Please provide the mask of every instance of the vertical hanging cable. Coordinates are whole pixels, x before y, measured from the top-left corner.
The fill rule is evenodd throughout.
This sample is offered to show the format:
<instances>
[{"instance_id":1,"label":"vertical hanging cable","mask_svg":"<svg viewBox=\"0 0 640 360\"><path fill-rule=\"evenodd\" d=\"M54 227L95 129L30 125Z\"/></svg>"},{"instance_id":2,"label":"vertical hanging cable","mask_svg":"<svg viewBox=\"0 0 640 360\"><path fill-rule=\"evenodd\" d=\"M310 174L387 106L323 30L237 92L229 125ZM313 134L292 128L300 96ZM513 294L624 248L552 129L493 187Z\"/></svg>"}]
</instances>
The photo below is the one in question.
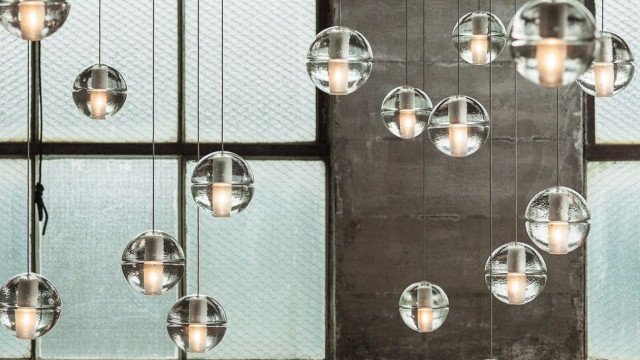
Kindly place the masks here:
<instances>
[{"instance_id":1,"label":"vertical hanging cable","mask_svg":"<svg viewBox=\"0 0 640 360\"><path fill-rule=\"evenodd\" d=\"M405 0L405 84L409 86L409 79L408 81L409 76L408 71L409 73L408 67L409 69L409 51L408 47L409 37L409 30L408 17L409 19L408 10L408 0Z\"/></svg>"},{"instance_id":2,"label":"vertical hanging cable","mask_svg":"<svg viewBox=\"0 0 640 360\"><path fill-rule=\"evenodd\" d=\"M604 31L604 0L602 0L601 3L601 30Z\"/></svg>"},{"instance_id":3,"label":"vertical hanging cable","mask_svg":"<svg viewBox=\"0 0 640 360\"><path fill-rule=\"evenodd\" d=\"M556 186L559 186L560 170L559 154L560 146L560 142L559 119L560 115L559 106L559 87L557 87L556 90Z\"/></svg>"},{"instance_id":4,"label":"vertical hanging cable","mask_svg":"<svg viewBox=\"0 0 640 360\"><path fill-rule=\"evenodd\" d=\"M30 46L31 42L27 42L27 84L27 157L27 232L27 273L31 273L31 157L31 121L30 102L31 98L30 91L31 91L30 84Z\"/></svg>"},{"instance_id":5,"label":"vertical hanging cable","mask_svg":"<svg viewBox=\"0 0 640 360\"><path fill-rule=\"evenodd\" d=\"M38 221L44 221L42 229L42 235L45 235L49 219L49 215L44 202L44 191L45 189L42 183L43 145L43 126L44 122L43 111L43 104L41 70L41 62L37 61L37 72L38 110L39 120L38 143L38 180L35 185L34 200L34 204L36 205L38 214Z\"/></svg>"},{"instance_id":6,"label":"vertical hanging cable","mask_svg":"<svg viewBox=\"0 0 640 360\"><path fill-rule=\"evenodd\" d=\"M197 64L196 68L197 80L196 100L197 110L196 116L197 122L197 159L200 160L200 0L197 0ZM197 223L196 230L197 264L196 274L197 290L197 295L200 295L200 208L199 205L196 209L196 217Z\"/></svg>"},{"instance_id":7,"label":"vertical hanging cable","mask_svg":"<svg viewBox=\"0 0 640 360\"><path fill-rule=\"evenodd\" d=\"M155 0L152 3L152 230L155 231L155 154L155 101L155 35Z\"/></svg>"},{"instance_id":8,"label":"vertical hanging cable","mask_svg":"<svg viewBox=\"0 0 640 360\"><path fill-rule=\"evenodd\" d=\"M342 1L340 0L338 0L338 22L339 26L342 26Z\"/></svg>"},{"instance_id":9,"label":"vertical hanging cable","mask_svg":"<svg viewBox=\"0 0 640 360\"><path fill-rule=\"evenodd\" d=\"M514 66L514 105L515 133L514 137L515 141L515 167L514 192L515 202L514 225L514 232L515 242L518 243L518 219L519 215L518 204L518 139L518 88L518 75L517 70ZM514 3L514 11L517 11L517 0Z\"/></svg>"},{"instance_id":10,"label":"vertical hanging cable","mask_svg":"<svg viewBox=\"0 0 640 360\"><path fill-rule=\"evenodd\" d=\"M492 129L489 129L490 133L490 142L489 151L490 155L489 184L489 197L490 201L489 210L489 234L490 255L493 249L493 169L493 133ZM492 1L490 0L489 3L489 14L490 12L488 27L489 25L489 108L489 119L492 120L493 114L492 78L493 72L493 52L491 51L492 35ZM490 260L490 332L490 358L493 359L493 292L493 264Z\"/></svg>"},{"instance_id":11,"label":"vertical hanging cable","mask_svg":"<svg viewBox=\"0 0 640 360\"><path fill-rule=\"evenodd\" d=\"M221 0L221 17L222 17L220 22L221 26L221 66L220 64L221 72L221 150L224 154L224 0Z\"/></svg>"},{"instance_id":12,"label":"vertical hanging cable","mask_svg":"<svg viewBox=\"0 0 640 360\"><path fill-rule=\"evenodd\" d=\"M457 30L457 83L457 94L460 95L460 28L459 24L460 18L460 0L458 0L457 3L457 16L458 18L456 26Z\"/></svg>"},{"instance_id":13,"label":"vertical hanging cable","mask_svg":"<svg viewBox=\"0 0 640 360\"><path fill-rule=\"evenodd\" d=\"M426 280L427 276L427 261L426 257L427 251L426 243L427 239L426 234L426 198L425 194L426 182L426 166L425 162L426 156L426 135L423 134L422 139L422 195L423 225L423 273L423 279ZM422 37L422 88L426 89L425 64L425 58L426 54L425 47L426 22L425 15L426 5L425 7L426 0L423 0L422 19L423 20Z\"/></svg>"},{"instance_id":14,"label":"vertical hanging cable","mask_svg":"<svg viewBox=\"0 0 640 360\"><path fill-rule=\"evenodd\" d=\"M99 12L98 17L98 64L101 64L101 28L102 22L101 13L102 15L101 8L102 0L98 0L98 8Z\"/></svg>"}]
</instances>

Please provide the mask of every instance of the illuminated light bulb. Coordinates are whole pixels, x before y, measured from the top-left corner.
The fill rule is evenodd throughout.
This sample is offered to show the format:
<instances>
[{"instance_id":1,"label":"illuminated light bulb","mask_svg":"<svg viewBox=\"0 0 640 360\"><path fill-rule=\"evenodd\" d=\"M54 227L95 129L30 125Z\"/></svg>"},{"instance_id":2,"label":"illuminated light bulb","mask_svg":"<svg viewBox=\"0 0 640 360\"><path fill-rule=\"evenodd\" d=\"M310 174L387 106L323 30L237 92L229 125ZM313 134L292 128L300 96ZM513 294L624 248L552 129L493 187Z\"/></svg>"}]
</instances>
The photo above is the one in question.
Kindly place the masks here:
<instances>
[{"instance_id":1,"label":"illuminated light bulb","mask_svg":"<svg viewBox=\"0 0 640 360\"><path fill-rule=\"evenodd\" d=\"M471 43L470 45L472 54L472 58L473 64L480 65L487 63L487 55L489 48L489 39L487 35L471 35Z\"/></svg>"},{"instance_id":2,"label":"illuminated light bulb","mask_svg":"<svg viewBox=\"0 0 640 360\"><path fill-rule=\"evenodd\" d=\"M232 193L233 193L231 184L227 183L214 183L211 187L212 208L214 216L219 217L229 217L231 212L232 204Z\"/></svg>"},{"instance_id":3,"label":"illuminated light bulb","mask_svg":"<svg viewBox=\"0 0 640 360\"><path fill-rule=\"evenodd\" d=\"M345 95L348 93L349 81L349 37L348 33L338 32L330 36L329 52L328 71L329 93L332 95Z\"/></svg>"},{"instance_id":4,"label":"illuminated light bulb","mask_svg":"<svg viewBox=\"0 0 640 360\"><path fill-rule=\"evenodd\" d=\"M415 137L416 128L416 124L417 120L415 111L412 109L401 109L399 116L399 127L401 138L410 139Z\"/></svg>"},{"instance_id":5,"label":"illuminated light bulb","mask_svg":"<svg viewBox=\"0 0 640 360\"><path fill-rule=\"evenodd\" d=\"M417 289L417 300L418 304L417 315L417 323L419 332L431 332L433 329L433 310L432 291L432 287L428 285L419 285Z\"/></svg>"},{"instance_id":6,"label":"illuminated light bulb","mask_svg":"<svg viewBox=\"0 0 640 360\"><path fill-rule=\"evenodd\" d=\"M509 248L507 254L507 287L508 303L514 305L521 305L525 303L526 288L527 282L527 277L525 273L526 259L525 248L520 245L520 246Z\"/></svg>"},{"instance_id":7,"label":"illuminated light bulb","mask_svg":"<svg viewBox=\"0 0 640 360\"><path fill-rule=\"evenodd\" d=\"M37 314L36 309L28 307L18 307L15 312L16 336L21 339L35 339L35 335L36 331L38 317Z\"/></svg>"},{"instance_id":8,"label":"illuminated light bulb","mask_svg":"<svg viewBox=\"0 0 640 360\"><path fill-rule=\"evenodd\" d=\"M610 63L597 63L594 65L595 79L595 86L596 96L601 97L608 97L613 95L614 89L615 76L614 69L614 64Z\"/></svg>"},{"instance_id":9,"label":"illuminated light bulb","mask_svg":"<svg viewBox=\"0 0 640 360\"><path fill-rule=\"evenodd\" d=\"M536 58L539 75L539 79L541 84L548 87L556 87L562 85L563 77L565 66L565 61L567 57L567 48L566 43L563 39L551 38L539 40L536 50Z\"/></svg>"},{"instance_id":10,"label":"illuminated light bulb","mask_svg":"<svg viewBox=\"0 0 640 360\"><path fill-rule=\"evenodd\" d=\"M456 157L463 157L467 155L468 143L467 109L467 101L463 98L461 98L453 101L448 106L449 130L449 140L451 151L451 156Z\"/></svg>"},{"instance_id":11,"label":"illuminated light bulb","mask_svg":"<svg viewBox=\"0 0 640 360\"><path fill-rule=\"evenodd\" d=\"M551 221L548 225L549 249L549 254L568 254L569 232L569 223L562 221Z\"/></svg>"},{"instance_id":12,"label":"illuminated light bulb","mask_svg":"<svg viewBox=\"0 0 640 360\"><path fill-rule=\"evenodd\" d=\"M189 346L190 352L198 353L202 353L206 351L207 335L207 326L203 324L189 324L188 328L188 332Z\"/></svg>"},{"instance_id":13,"label":"illuminated light bulb","mask_svg":"<svg viewBox=\"0 0 640 360\"><path fill-rule=\"evenodd\" d=\"M106 114L108 98L107 90L101 89L92 89L90 92L90 107L91 117L97 119L104 119Z\"/></svg>"},{"instance_id":14,"label":"illuminated light bulb","mask_svg":"<svg viewBox=\"0 0 640 360\"><path fill-rule=\"evenodd\" d=\"M45 24L45 4L41 1L21 1L19 4L19 10L18 14L22 36L25 40L34 41L38 41L42 39L42 34Z\"/></svg>"},{"instance_id":15,"label":"illuminated light bulb","mask_svg":"<svg viewBox=\"0 0 640 360\"><path fill-rule=\"evenodd\" d=\"M158 261L145 261L143 265L144 277L144 295L158 295L162 294L163 277L164 267L163 263Z\"/></svg>"}]
</instances>

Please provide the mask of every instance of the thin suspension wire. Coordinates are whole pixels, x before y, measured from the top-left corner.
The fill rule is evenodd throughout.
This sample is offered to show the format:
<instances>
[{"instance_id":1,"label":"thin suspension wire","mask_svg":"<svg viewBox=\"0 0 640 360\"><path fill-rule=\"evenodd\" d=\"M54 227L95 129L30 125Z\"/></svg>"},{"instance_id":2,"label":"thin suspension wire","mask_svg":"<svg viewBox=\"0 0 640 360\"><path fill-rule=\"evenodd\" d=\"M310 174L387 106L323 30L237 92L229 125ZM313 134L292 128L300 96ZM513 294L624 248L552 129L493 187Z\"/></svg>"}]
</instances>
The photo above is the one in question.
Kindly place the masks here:
<instances>
[{"instance_id":1,"label":"thin suspension wire","mask_svg":"<svg viewBox=\"0 0 640 360\"><path fill-rule=\"evenodd\" d=\"M559 124L560 112L559 107L560 109L559 102L560 97L559 92L559 86L556 89L556 186L559 186L560 172L560 163L559 159L560 159L559 153L560 149L560 128Z\"/></svg>"},{"instance_id":2,"label":"thin suspension wire","mask_svg":"<svg viewBox=\"0 0 640 360\"><path fill-rule=\"evenodd\" d=\"M155 225L155 160L156 156L155 135L155 89L156 91L155 82L155 0L152 3L152 229L154 232L156 228Z\"/></svg>"},{"instance_id":3,"label":"thin suspension wire","mask_svg":"<svg viewBox=\"0 0 640 360\"><path fill-rule=\"evenodd\" d=\"M601 30L604 31L604 0L602 0L601 3Z\"/></svg>"},{"instance_id":4,"label":"thin suspension wire","mask_svg":"<svg viewBox=\"0 0 640 360\"><path fill-rule=\"evenodd\" d=\"M342 26L342 1L340 0L338 2L338 22L339 26Z\"/></svg>"},{"instance_id":5,"label":"thin suspension wire","mask_svg":"<svg viewBox=\"0 0 640 360\"><path fill-rule=\"evenodd\" d=\"M422 135L422 196L423 218L423 279L426 280L427 276L427 259L426 257L427 251L426 220L426 197L425 193L426 185L426 166L425 162L426 158L426 136ZM423 22L422 33L422 86L424 90L426 87L425 64L426 49L425 51L426 19L425 15L426 7L426 0L423 0L422 19Z\"/></svg>"},{"instance_id":6,"label":"thin suspension wire","mask_svg":"<svg viewBox=\"0 0 640 360\"><path fill-rule=\"evenodd\" d=\"M196 95L197 111L196 117L197 121L197 159L200 160L200 0L198 0L197 3L197 65L196 69L197 79L197 93ZM200 207L197 207L196 216L197 224L196 228L197 266L196 274L197 290L197 294L200 295Z\"/></svg>"},{"instance_id":7,"label":"thin suspension wire","mask_svg":"<svg viewBox=\"0 0 640 360\"><path fill-rule=\"evenodd\" d=\"M221 0L221 20L220 24L221 28L221 85L221 150L224 154L224 0Z\"/></svg>"},{"instance_id":8,"label":"thin suspension wire","mask_svg":"<svg viewBox=\"0 0 640 360\"><path fill-rule=\"evenodd\" d=\"M489 238L490 254L493 248L493 132L490 128L490 146L489 150L490 154L490 164L489 175L490 179L489 183L490 199L489 213L490 221L489 227L490 233ZM492 58L493 54L490 50L489 55L489 118L492 119L493 115L493 96L492 92L493 88L492 80L493 72L493 60ZM491 290L490 294L490 358L493 359L493 296ZM492 34L491 30L492 26L492 17L489 15L489 45L492 41ZM493 283L493 264L490 260L490 279L491 289L492 291ZM489 1L489 12L492 13L492 1Z\"/></svg>"},{"instance_id":9,"label":"thin suspension wire","mask_svg":"<svg viewBox=\"0 0 640 360\"><path fill-rule=\"evenodd\" d=\"M31 99L30 90L31 92L30 83L30 46L31 42L27 42L27 94L27 167L27 224L27 273L31 273L31 236L32 238L31 229L31 118L30 105Z\"/></svg>"},{"instance_id":10,"label":"thin suspension wire","mask_svg":"<svg viewBox=\"0 0 640 360\"><path fill-rule=\"evenodd\" d=\"M457 61L457 92L459 96L460 94L460 25L459 27L460 15L461 12L460 7L460 0L458 0L457 3L457 13L458 23L456 27L457 27L457 54L458 52Z\"/></svg>"},{"instance_id":11,"label":"thin suspension wire","mask_svg":"<svg viewBox=\"0 0 640 360\"><path fill-rule=\"evenodd\" d=\"M102 0L98 0L98 8L99 12L98 17L98 64L101 64L101 48L102 26L101 28L102 22Z\"/></svg>"},{"instance_id":12,"label":"thin suspension wire","mask_svg":"<svg viewBox=\"0 0 640 360\"><path fill-rule=\"evenodd\" d=\"M409 86L409 68L409 51L408 47L409 37L409 25L408 4L408 0L405 0L405 84Z\"/></svg>"}]
</instances>

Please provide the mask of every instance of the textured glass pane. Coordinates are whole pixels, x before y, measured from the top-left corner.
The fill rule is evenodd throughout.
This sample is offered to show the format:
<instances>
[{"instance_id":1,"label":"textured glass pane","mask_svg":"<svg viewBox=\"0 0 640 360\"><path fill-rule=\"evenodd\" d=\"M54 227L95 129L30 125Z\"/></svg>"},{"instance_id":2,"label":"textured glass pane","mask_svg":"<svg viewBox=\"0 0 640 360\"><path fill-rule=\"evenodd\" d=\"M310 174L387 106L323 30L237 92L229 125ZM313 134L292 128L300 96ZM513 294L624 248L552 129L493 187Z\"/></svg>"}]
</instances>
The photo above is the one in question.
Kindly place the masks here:
<instances>
[{"instance_id":1,"label":"textured glass pane","mask_svg":"<svg viewBox=\"0 0 640 360\"><path fill-rule=\"evenodd\" d=\"M640 124L637 120L637 100L640 96L640 83L637 78L638 69L636 69L636 77L625 90L611 98L596 98L596 142L601 143L640 143ZM636 2L620 1L607 1L605 5L604 30L613 32L621 36L629 45L634 54L640 49L640 34L637 30L637 19L640 15L640 8ZM601 2L596 0L597 23L600 24Z\"/></svg>"},{"instance_id":2,"label":"textured glass pane","mask_svg":"<svg viewBox=\"0 0 640 360\"><path fill-rule=\"evenodd\" d=\"M27 184L27 160L11 160L1 159L0 164L0 196L3 206L0 212L0 244L2 248L0 264L0 287L10 278L27 270L26 250L27 232L27 212L26 208ZM29 356L30 348L29 342L17 339L3 329L0 329L0 358L15 358Z\"/></svg>"},{"instance_id":3,"label":"textured glass pane","mask_svg":"<svg viewBox=\"0 0 640 360\"><path fill-rule=\"evenodd\" d=\"M43 184L46 188L45 200L51 216L46 235L41 238L41 270L57 287L62 297L62 316L53 331L42 339L41 357L51 359L134 359L175 358L177 353L166 332L166 314L178 295L175 289L160 298L148 298L134 291L125 280L120 268L122 251L132 238L151 227L151 161L147 159L98 159L79 158L47 160L44 165ZM177 235L177 161L165 159L156 161L156 220L158 229Z\"/></svg>"},{"instance_id":4,"label":"textured glass pane","mask_svg":"<svg viewBox=\"0 0 640 360\"><path fill-rule=\"evenodd\" d=\"M225 89L225 140L232 142L299 142L316 140L315 88L307 77L305 64L307 51L315 35L316 25L316 0L283 1L279 0L265 0L258 3L247 1L226 1L224 10L225 40L225 67L224 71ZM201 140L212 142L220 140L220 45L220 29L221 13L219 0L201 2ZM187 136L189 141L196 141L196 66L197 60L196 1L187 1L186 45L187 63Z\"/></svg>"},{"instance_id":5,"label":"textured glass pane","mask_svg":"<svg viewBox=\"0 0 640 360\"><path fill-rule=\"evenodd\" d=\"M44 128L45 140L52 141L108 142L143 142L151 140L152 64L152 0L136 1L119 0L103 1L102 44L102 62L116 68L123 76L128 86L127 100L123 108L113 117L105 121L92 120L85 116L76 108L71 96L73 83L77 75L84 69L98 62L98 0L73 1L68 20L60 30L42 43L43 89L45 123ZM156 141L172 141L177 137L177 2L169 0L156 1Z\"/></svg>"},{"instance_id":6,"label":"textured glass pane","mask_svg":"<svg viewBox=\"0 0 640 360\"><path fill-rule=\"evenodd\" d=\"M637 269L640 246L637 228L640 224L638 217L640 210L640 194L637 190L637 180L640 176L640 162L596 162L588 164L588 199L592 215L592 229L587 246L587 274L588 344L589 359L626 360L640 360L640 349L637 344L640 337L640 298L638 291L640 287L640 274Z\"/></svg>"},{"instance_id":7,"label":"textured glass pane","mask_svg":"<svg viewBox=\"0 0 640 360\"><path fill-rule=\"evenodd\" d=\"M28 92L27 88L28 70L27 66L28 58L28 48L27 43L0 28L0 44L2 44L2 50L0 53L0 79L2 79L2 86L0 86L0 130L0 140L5 141L11 141L26 140L27 132L27 110Z\"/></svg>"},{"instance_id":8,"label":"textured glass pane","mask_svg":"<svg viewBox=\"0 0 640 360\"><path fill-rule=\"evenodd\" d=\"M228 330L222 342L206 356L217 359L323 359L325 355L326 254L325 250L326 220L325 166L321 161L250 161L255 175L255 196L246 211L229 218L215 218L201 211L201 291L214 297L225 307L228 319ZM188 290L195 293L195 252L196 206L187 188L188 256ZM190 162L187 173L187 185L194 164Z\"/></svg>"}]
</instances>

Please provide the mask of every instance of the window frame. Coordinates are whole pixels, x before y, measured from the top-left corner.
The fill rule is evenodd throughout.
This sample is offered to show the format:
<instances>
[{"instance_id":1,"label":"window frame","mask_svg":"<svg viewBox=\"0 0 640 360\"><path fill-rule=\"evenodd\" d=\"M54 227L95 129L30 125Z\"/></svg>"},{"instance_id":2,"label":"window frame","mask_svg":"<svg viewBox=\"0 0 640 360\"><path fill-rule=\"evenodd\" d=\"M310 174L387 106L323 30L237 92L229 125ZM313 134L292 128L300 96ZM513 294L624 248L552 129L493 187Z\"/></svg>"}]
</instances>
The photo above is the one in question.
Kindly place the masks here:
<instances>
[{"instance_id":1,"label":"window frame","mask_svg":"<svg viewBox=\"0 0 640 360\"><path fill-rule=\"evenodd\" d=\"M321 161L325 164L326 203L325 244L326 249L325 316L325 359L335 359L334 275L333 212L333 189L335 185L332 174L331 157L332 153L329 138L329 116L333 109L329 96L316 88L316 136L314 141L308 142L242 143L225 142L225 148L250 160L298 160ZM106 157L121 158L126 157L149 158L153 155L151 142L108 143L94 142L46 142L39 144L40 129L39 92L40 86L38 82L40 67L40 42L30 42L30 83L31 87L29 115L30 134L28 140L13 142L3 142L0 148L0 158L26 159L28 144L31 150L29 165L31 171L30 186L34 187L37 181L38 171L37 161L38 155L57 157ZM197 160L197 144L186 141L185 125L186 121L186 31L185 26L186 16L185 9L187 0L177 0L178 65L177 70L177 138L175 142L155 143L155 154L159 157L176 157L178 164L178 225L179 233L175 236L186 251L186 200L185 185L187 162ZM35 205L31 201L31 255L32 272L39 271L40 234ZM330 26L335 15L329 1L316 0L316 33ZM204 154L219 150L221 144L216 142L200 143L200 152ZM39 341L33 340L30 347L30 359L34 360L39 359ZM186 296L186 281L182 280L178 287L178 297ZM184 351L178 350L177 360L184 360L188 358Z\"/></svg>"}]
</instances>

